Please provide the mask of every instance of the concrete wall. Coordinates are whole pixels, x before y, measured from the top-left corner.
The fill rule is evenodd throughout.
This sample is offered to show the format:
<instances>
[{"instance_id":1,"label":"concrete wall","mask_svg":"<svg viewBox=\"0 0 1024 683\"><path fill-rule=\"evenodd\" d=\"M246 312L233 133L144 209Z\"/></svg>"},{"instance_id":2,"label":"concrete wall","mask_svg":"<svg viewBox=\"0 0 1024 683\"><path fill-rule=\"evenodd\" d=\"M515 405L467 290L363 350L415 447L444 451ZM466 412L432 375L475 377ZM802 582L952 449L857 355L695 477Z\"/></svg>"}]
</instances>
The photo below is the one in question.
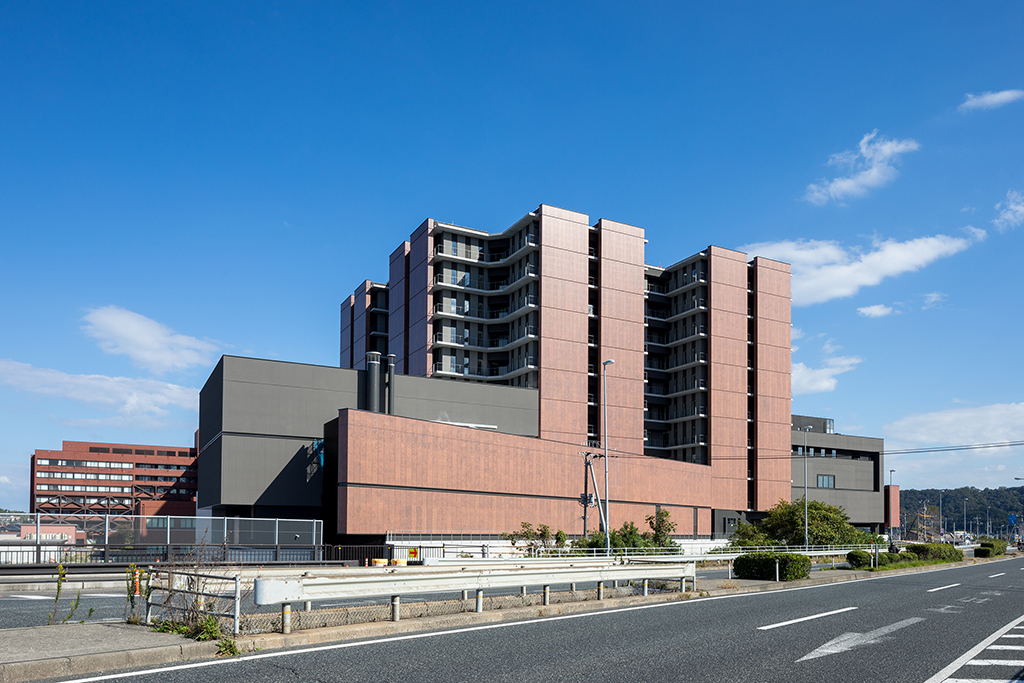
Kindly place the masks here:
<instances>
[{"instance_id":1,"label":"concrete wall","mask_svg":"<svg viewBox=\"0 0 1024 683\"><path fill-rule=\"evenodd\" d=\"M338 409L361 409L365 407L366 371L226 356L218 364L200 394L199 507L230 506L251 506L314 509L321 504L322 482L318 453L312 445L324 436L324 424L337 417ZM408 376L395 376L395 413L416 419L492 425L500 431L527 436L538 434L538 397L537 390L465 383Z\"/></svg>"},{"instance_id":2,"label":"concrete wall","mask_svg":"<svg viewBox=\"0 0 1024 683\"><path fill-rule=\"evenodd\" d=\"M806 444L815 451L816 456L806 458L807 470L808 500L816 500L843 508L855 526L869 526L880 530L885 521L883 439L833 434L816 434L812 431L806 435ZM791 460L792 484L791 490L792 500L803 498L804 486L804 457L794 456ZM861 453L859 460L847 457L823 457L817 455L823 447L828 453L832 450ZM835 475L835 489L817 488L817 474ZM792 431L792 443L794 447L803 448L805 434L798 431Z\"/></svg>"}]
</instances>

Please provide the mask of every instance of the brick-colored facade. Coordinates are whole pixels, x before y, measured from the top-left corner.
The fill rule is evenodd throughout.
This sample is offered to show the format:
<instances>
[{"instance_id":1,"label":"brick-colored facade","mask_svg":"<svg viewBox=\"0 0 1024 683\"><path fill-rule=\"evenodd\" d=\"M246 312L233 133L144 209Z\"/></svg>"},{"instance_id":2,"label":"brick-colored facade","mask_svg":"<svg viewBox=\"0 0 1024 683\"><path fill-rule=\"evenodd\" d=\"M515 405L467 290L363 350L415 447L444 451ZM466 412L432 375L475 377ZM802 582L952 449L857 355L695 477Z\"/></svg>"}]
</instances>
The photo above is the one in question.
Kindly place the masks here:
<instances>
[{"instance_id":1,"label":"brick-colored facade","mask_svg":"<svg viewBox=\"0 0 1024 683\"><path fill-rule=\"evenodd\" d=\"M193 516L196 512L197 469L196 448L64 441L60 451L36 450L31 459L31 481L30 512L58 514L116 514Z\"/></svg>"},{"instance_id":2,"label":"brick-colored facade","mask_svg":"<svg viewBox=\"0 0 1024 683\"><path fill-rule=\"evenodd\" d=\"M665 268L646 265L644 229L605 219L592 223L587 215L543 204L503 232L494 234L428 219L391 255L389 284L363 283L342 307L342 368L364 368L363 350L395 354L397 373L536 388L539 393L539 438L568 445L573 454L581 447L600 448L606 432L610 449L621 458L613 467L626 467L627 458L652 457L636 467L666 467L663 459L691 465L672 470L673 496L657 502L725 512L765 510L790 495L790 266L713 246ZM385 333L381 322L366 324L373 296L379 302L386 293L390 304ZM627 496L643 499L638 491Z\"/></svg>"}]
</instances>

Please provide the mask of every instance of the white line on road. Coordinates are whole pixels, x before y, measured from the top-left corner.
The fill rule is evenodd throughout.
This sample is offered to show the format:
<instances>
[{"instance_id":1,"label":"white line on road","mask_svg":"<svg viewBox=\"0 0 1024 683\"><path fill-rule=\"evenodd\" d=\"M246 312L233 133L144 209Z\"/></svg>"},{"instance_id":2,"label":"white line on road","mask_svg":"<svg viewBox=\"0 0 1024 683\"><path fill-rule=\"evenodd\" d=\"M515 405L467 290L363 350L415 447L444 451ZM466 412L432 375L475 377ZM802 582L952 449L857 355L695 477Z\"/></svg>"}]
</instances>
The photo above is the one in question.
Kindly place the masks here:
<instances>
[{"instance_id":1,"label":"white line on road","mask_svg":"<svg viewBox=\"0 0 1024 683\"><path fill-rule=\"evenodd\" d=\"M1002 645L997 644L991 645L985 649L992 650L1014 650L1019 651L1024 650L1024 646L1018 645Z\"/></svg>"},{"instance_id":2,"label":"white line on road","mask_svg":"<svg viewBox=\"0 0 1024 683\"><path fill-rule=\"evenodd\" d=\"M942 683L946 681L949 676L966 664L986 648L1012 629L1016 627L1024 621L1024 616L1021 616L1009 623L975 646L927 680L923 683Z\"/></svg>"},{"instance_id":3,"label":"white line on road","mask_svg":"<svg viewBox=\"0 0 1024 683\"><path fill-rule=\"evenodd\" d=\"M815 619L845 612L858 609L857 607L849 607L823 613L804 617L788 621L760 627L758 627L758 630L768 630L780 627Z\"/></svg>"},{"instance_id":4,"label":"white line on road","mask_svg":"<svg viewBox=\"0 0 1024 683\"><path fill-rule=\"evenodd\" d=\"M999 659L987 660L979 659L977 660L972 660L966 663L967 665L986 666L1003 666L1024 667L1024 660L1003 660Z\"/></svg>"},{"instance_id":5,"label":"white line on road","mask_svg":"<svg viewBox=\"0 0 1024 683\"><path fill-rule=\"evenodd\" d=\"M1003 573L998 573L990 576L987 578L994 578L1005 575L1006 574L1004 571Z\"/></svg>"},{"instance_id":6,"label":"white line on road","mask_svg":"<svg viewBox=\"0 0 1024 683\"><path fill-rule=\"evenodd\" d=\"M1008 634L1003 636L1001 637L1003 638L1024 638L1024 634ZM1021 627L1017 627L1015 628L1019 628Z\"/></svg>"},{"instance_id":7,"label":"white line on road","mask_svg":"<svg viewBox=\"0 0 1024 683\"><path fill-rule=\"evenodd\" d=\"M53 597L32 595L12 595L11 598L30 600L53 600Z\"/></svg>"},{"instance_id":8,"label":"white line on road","mask_svg":"<svg viewBox=\"0 0 1024 683\"><path fill-rule=\"evenodd\" d=\"M946 680L946 683L1019 683L1020 679L1013 678L993 679L955 679L951 678Z\"/></svg>"},{"instance_id":9,"label":"white line on road","mask_svg":"<svg viewBox=\"0 0 1024 683\"><path fill-rule=\"evenodd\" d=\"M930 589L926 592L935 592L943 590L954 587L960 586L960 583L955 583L949 585L936 588Z\"/></svg>"}]
</instances>

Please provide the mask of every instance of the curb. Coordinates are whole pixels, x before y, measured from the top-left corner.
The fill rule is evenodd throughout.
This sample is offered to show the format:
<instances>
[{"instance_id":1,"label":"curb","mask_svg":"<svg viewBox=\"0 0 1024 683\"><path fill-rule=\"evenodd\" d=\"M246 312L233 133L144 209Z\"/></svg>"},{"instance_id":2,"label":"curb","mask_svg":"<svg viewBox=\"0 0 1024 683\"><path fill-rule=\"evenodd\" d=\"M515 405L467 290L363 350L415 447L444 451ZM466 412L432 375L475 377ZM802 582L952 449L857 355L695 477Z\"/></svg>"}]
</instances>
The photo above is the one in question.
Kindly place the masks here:
<instances>
[{"instance_id":1,"label":"curb","mask_svg":"<svg viewBox=\"0 0 1024 683\"><path fill-rule=\"evenodd\" d=\"M0 664L0 683L22 683L44 679L95 674L107 671L112 671L216 657L218 642L189 642L177 645L118 651L48 659Z\"/></svg>"}]
</instances>

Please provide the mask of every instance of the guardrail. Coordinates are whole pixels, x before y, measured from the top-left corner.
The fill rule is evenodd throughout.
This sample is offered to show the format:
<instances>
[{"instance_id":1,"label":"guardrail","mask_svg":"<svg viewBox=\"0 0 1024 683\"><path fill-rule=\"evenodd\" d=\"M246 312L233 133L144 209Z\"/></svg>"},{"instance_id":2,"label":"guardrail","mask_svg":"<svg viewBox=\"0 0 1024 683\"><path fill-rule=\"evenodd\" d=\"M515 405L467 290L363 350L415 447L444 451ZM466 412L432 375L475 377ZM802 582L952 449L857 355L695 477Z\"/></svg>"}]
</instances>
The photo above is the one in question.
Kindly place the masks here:
<instances>
[{"instance_id":1,"label":"guardrail","mask_svg":"<svg viewBox=\"0 0 1024 683\"><path fill-rule=\"evenodd\" d=\"M150 570L149 577L157 582L149 584L150 591L146 597L146 623L151 623L153 607L159 606L168 611L186 614L191 611L206 615L230 618L233 622L233 633L236 637L240 633L241 591L241 577L238 573L228 577L194 572L178 572L174 571L162 572L166 577L166 585L160 585L159 580L160 573ZM207 609L204 598L211 598L215 600L231 600L232 612L218 612ZM163 601L154 601L152 595L155 592L165 593L166 597ZM223 587L230 590L213 591L218 587ZM135 594L139 595L138 585Z\"/></svg>"},{"instance_id":2,"label":"guardrail","mask_svg":"<svg viewBox=\"0 0 1024 683\"><path fill-rule=\"evenodd\" d=\"M281 604L282 633L291 633L291 604L299 602L309 603L314 601L391 596L391 621L400 621L402 595L463 591L463 595L474 589L476 599L475 612L483 612L483 591L490 589L522 587L524 591L529 586L543 586L543 605L549 605L551 584L571 584L596 581L598 585L598 599L604 599L604 585L606 581L643 580L643 595L648 595L648 581L652 579L680 580L681 588L685 588L686 579L690 578L696 591L696 564L691 562L638 566L640 565L607 564L595 567L544 567L521 569L488 569L443 573L431 572L403 575L385 573L339 579L308 577L280 578L255 578L254 583L254 604L261 606Z\"/></svg>"}]
</instances>

